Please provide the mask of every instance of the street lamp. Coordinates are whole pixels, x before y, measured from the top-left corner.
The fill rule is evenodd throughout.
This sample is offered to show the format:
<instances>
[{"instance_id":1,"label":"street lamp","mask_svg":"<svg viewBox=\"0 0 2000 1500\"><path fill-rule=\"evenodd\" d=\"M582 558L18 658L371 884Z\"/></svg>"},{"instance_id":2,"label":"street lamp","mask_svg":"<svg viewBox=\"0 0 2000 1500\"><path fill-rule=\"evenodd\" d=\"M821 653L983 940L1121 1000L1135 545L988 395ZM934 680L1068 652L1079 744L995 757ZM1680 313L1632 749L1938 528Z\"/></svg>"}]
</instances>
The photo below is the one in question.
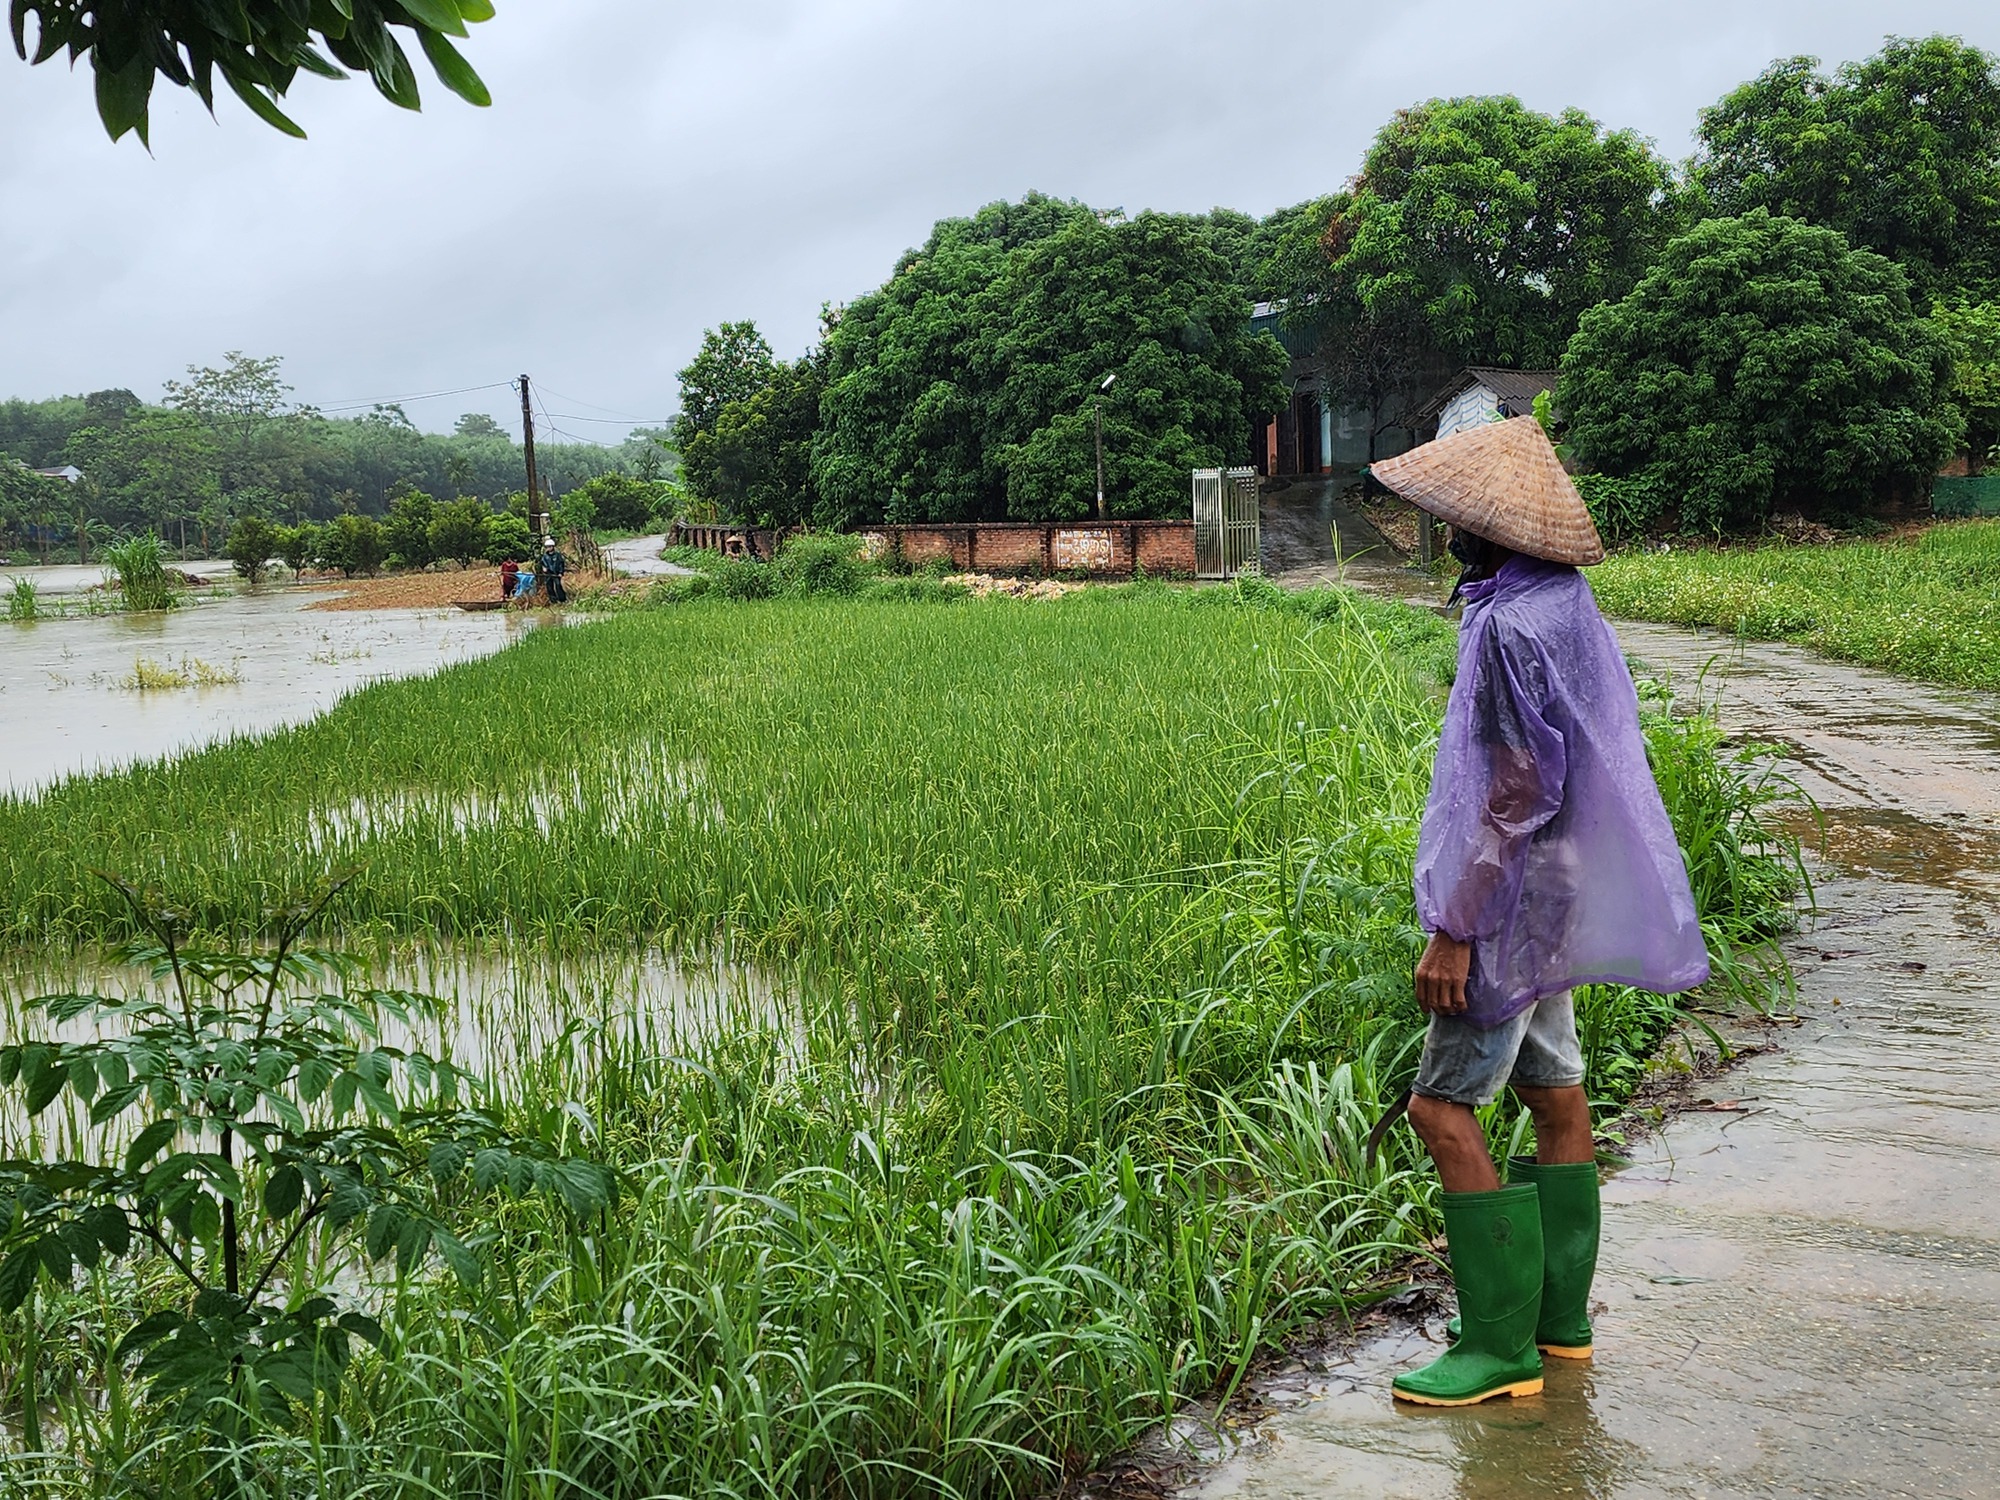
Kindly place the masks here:
<instances>
[{"instance_id":1,"label":"street lamp","mask_svg":"<svg viewBox=\"0 0 2000 1500\"><path fill-rule=\"evenodd\" d=\"M1100 521L1107 519L1105 492L1101 410L1101 396L1111 388L1117 377L1114 371L1105 377L1093 398L1096 458L1096 514Z\"/></svg>"}]
</instances>

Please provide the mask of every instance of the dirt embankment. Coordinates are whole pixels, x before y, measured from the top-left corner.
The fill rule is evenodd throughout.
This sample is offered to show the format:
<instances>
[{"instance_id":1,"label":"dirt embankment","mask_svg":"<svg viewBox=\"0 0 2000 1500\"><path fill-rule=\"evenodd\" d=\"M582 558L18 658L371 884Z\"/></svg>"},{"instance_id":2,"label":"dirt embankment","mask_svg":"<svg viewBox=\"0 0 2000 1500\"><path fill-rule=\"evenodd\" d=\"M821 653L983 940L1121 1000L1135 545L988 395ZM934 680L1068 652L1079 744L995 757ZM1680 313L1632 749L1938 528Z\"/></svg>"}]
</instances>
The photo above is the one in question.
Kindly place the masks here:
<instances>
[{"instance_id":1,"label":"dirt embankment","mask_svg":"<svg viewBox=\"0 0 2000 1500\"><path fill-rule=\"evenodd\" d=\"M315 585L335 592L307 607L314 610L359 611L394 609L450 609L464 602L496 602L502 595L498 567L479 567L457 572L423 572L376 577L323 581ZM617 579L597 572L577 570L565 575L565 585L572 598L587 590L598 593L646 587L647 579ZM510 607L525 609L543 607L538 595Z\"/></svg>"}]
</instances>

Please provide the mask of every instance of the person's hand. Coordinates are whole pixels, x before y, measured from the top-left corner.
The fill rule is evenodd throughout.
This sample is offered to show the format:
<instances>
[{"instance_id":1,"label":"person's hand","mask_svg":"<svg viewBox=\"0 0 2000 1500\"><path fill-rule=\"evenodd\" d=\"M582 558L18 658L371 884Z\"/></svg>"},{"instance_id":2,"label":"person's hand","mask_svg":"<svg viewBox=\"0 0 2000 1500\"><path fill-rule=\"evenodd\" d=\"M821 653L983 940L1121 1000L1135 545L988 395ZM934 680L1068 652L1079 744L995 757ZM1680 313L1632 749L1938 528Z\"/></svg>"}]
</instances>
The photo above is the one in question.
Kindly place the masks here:
<instances>
[{"instance_id":1,"label":"person's hand","mask_svg":"<svg viewBox=\"0 0 2000 1500\"><path fill-rule=\"evenodd\" d=\"M1422 1010L1430 1014L1455 1015L1463 1013L1467 1009L1466 988L1472 952L1470 944L1461 942L1440 931L1432 934L1429 943L1416 968L1415 991L1417 1002Z\"/></svg>"}]
</instances>

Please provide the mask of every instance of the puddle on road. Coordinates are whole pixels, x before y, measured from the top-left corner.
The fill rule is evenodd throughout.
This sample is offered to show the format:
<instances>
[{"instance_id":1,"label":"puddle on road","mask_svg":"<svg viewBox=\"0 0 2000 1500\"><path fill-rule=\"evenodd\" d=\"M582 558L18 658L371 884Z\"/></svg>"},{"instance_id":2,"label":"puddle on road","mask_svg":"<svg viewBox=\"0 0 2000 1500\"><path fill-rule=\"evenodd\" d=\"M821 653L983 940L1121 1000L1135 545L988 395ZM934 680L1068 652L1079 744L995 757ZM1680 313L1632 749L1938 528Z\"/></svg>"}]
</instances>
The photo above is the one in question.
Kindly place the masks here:
<instances>
[{"instance_id":1,"label":"puddle on road","mask_svg":"<svg viewBox=\"0 0 2000 1500\"><path fill-rule=\"evenodd\" d=\"M0 792L30 795L65 776L112 768L310 719L370 680L416 675L496 651L538 626L538 617L510 612L304 612L317 592L281 588L242 594L169 612L0 623L0 715L7 723L4 759L0 757ZM197 660L238 676L234 684L141 692L123 685L141 658L168 665Z\"/></svg>"},{"instance_id":2,"label":"puddle on road","mask_svg":"<svg viewBox=\"0 0 2000 1500\"><path fill-rule=\"evenodd\" d=\"M2000 1169L2000 983L1991 960L1993 891L2000 882L2000 699L1925 689L1786 647L1746 647L1691 632L1620 626L1630 650L1686 686L1721 652L1720 714L1733 734L1805 744L1808 787L1828 805L1819 922L1790 945L1800 984L1800 1024L1780 1048L1746 1061L1722 1085L1738 1110L1681 1115L1607 1182L1594 1363L1548 1362L1544 1395L1456 1412L1415 1412L1390 1401L1389 1378L1437 1352L1442 1322L1385 1335L1337 1362L1194 1487L1202 1497L1610 1497L1973 1496L2000 1493L2000 1319L2000 1196L1990 1190Z\"/></svg>"}]
</instances>

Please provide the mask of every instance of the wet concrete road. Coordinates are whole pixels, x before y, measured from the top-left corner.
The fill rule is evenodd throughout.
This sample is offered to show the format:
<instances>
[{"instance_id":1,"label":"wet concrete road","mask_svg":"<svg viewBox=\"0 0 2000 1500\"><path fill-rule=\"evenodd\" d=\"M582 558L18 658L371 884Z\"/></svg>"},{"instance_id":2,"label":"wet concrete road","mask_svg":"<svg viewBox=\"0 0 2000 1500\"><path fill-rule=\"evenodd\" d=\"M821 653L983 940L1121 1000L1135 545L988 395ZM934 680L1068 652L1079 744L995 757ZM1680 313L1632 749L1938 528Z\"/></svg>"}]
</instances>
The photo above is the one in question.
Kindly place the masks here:
<instances>
[{"instance_id":1,"label":"wet concrete road","mask_svg":"<svg viewBox=\"0 0 2000 1500\"><path fill-rule=\"evenodd\" d=\"M1688 686L1718 652L1720 713L1734 731L1788 740L1829 824L1818 922L1791 945L1801 982L1801 1024L1775 1049L1700 1090L1732 1111L1681 1115L1607 1185L1595 1362L1550 1361L1544 1396L1437 1414L1395 1408L1387 1390L1394 1371L1436 1353L1439 1325L1378 1340L1316 1379L1192 1492L1207 1497L1483 1497L2000 1496L2000 995L1992 950L2000 931L2000 699L1930 690L1796 651L1647 626L1620 628L1632 653Z\"/></svg>"}]
</instances>

